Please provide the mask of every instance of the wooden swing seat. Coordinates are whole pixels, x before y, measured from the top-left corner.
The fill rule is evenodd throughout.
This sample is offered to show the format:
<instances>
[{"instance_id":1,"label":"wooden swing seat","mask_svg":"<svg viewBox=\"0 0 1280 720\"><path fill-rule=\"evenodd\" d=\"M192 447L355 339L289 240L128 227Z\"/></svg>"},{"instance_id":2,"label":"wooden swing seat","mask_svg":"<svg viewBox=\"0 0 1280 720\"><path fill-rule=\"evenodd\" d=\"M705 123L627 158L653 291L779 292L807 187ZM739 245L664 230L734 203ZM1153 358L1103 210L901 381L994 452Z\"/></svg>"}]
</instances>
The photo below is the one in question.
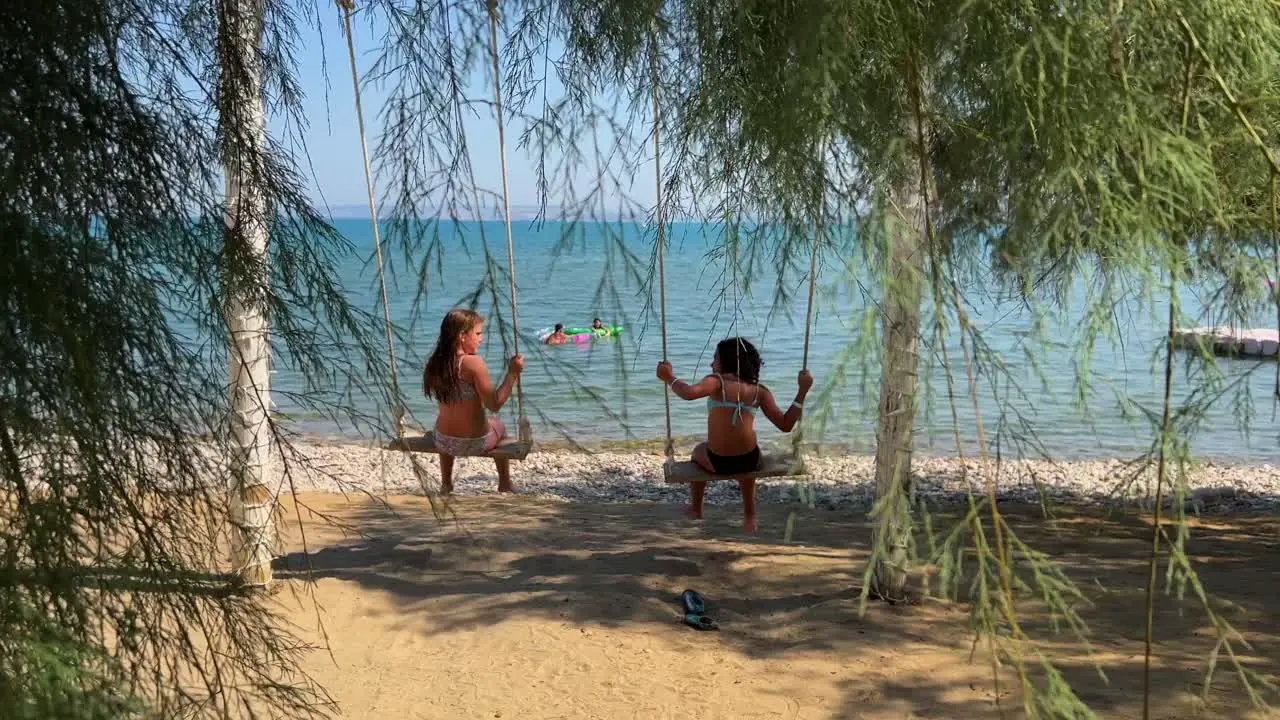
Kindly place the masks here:
<instances>
[{"instance_id":1,"label":"wooden swing seat","mask_svg":"<svg viewBox=\"0 0 1280 720\"><path fill-rule=\"evenodd\" d=\"M692 461L683 461L671 463L664 463L665 482L669 484L687 484L693 482L743 478L748 479L757 479L801 475L806 472L802 462L798 468L792 468L795 463L792 457L784 455L762 455L759 468L751 472L721 475L709 473Z\"/></svg>"},{"instance_id":2,"label":"wooden swing seat","mask_svg":"<svg viewBox=\"0 0 1280 720\"><path fill-rule=\"evenodd\" d=\"M419 453L442 454L434 442L434 433L429 431L422 435L410 436L390 441L384 448L388 450ZM532 439L516 439L507 440L488 453L474 455L470 457L479 457L510 460L524 460L529 453L532 445Z\"/></svg>"}]
</instances>

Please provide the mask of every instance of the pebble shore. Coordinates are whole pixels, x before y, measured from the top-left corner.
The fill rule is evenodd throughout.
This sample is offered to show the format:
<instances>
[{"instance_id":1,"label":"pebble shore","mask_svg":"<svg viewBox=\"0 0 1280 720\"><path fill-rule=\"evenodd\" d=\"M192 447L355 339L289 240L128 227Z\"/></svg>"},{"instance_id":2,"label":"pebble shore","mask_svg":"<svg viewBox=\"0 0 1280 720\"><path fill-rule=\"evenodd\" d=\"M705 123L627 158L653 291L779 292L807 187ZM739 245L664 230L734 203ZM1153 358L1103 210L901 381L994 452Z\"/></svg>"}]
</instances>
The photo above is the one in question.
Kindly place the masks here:
<instances>
[{"instance_id":1,"label":"pebble shore","mask_svg":"<svg viewBox=\"0 0 1280 720\"><path fill-rule=\"evenodd\" d=\"M1155 493L1155 467L1142 469L1118 460L1073 461L1019 460L983 465L974 460L916 455L914 462L914 498L934 507L963 503L971 489L984 494L988 483L998 477L998 497L1004 501L1150 506ZM657 502L687 503L688 486L664 483L661 454L649 452L591 452L547 451L531 453L524 461L512 463L512 479L518 494L566 502L603 503ZM291 480L298 491L339 492L367 492L380 495L423 494L423 485L410 462L417 457L428 488L439 489L439 468L436 456L407 454L354 443L295 440L290 457ZM874 458L863 455L806 456L807 475L761 480L757 488L760 503L794 503L805 494L820 509L869 510L874 496ZM1280 510L1280 464L1230 465L1204 462L1194 467L1182 483L1187 510L1212 514ZM463 458L456 463L454 483L456 496L494 494L497 477L491 459ZM734 481L710 483L706 499L710 504L737 504L740 498Z\"/></svg>"}]
</instances>

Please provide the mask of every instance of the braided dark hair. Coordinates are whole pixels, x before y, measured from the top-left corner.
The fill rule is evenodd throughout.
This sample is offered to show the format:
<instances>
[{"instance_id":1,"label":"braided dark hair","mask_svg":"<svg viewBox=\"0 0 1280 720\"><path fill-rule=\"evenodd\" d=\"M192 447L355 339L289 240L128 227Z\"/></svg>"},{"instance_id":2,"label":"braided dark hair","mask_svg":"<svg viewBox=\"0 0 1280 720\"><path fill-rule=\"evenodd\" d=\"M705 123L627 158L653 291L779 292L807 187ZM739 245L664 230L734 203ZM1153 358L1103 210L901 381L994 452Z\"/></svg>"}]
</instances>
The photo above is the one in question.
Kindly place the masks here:
<instances>
[{"instance_id":1,"label":"braided dark hair","mask_svg":"<svg viewBox=\"0 0 1280 720\"><path fill-rule=\"evenodd\" d=\"M734 374L739 380L753 385L759 383L760 373L763 363L760 354L753 344L742 337L732 337L719 342L716 351L720 367L722 372Z\"/></svg>"}]
</instances>

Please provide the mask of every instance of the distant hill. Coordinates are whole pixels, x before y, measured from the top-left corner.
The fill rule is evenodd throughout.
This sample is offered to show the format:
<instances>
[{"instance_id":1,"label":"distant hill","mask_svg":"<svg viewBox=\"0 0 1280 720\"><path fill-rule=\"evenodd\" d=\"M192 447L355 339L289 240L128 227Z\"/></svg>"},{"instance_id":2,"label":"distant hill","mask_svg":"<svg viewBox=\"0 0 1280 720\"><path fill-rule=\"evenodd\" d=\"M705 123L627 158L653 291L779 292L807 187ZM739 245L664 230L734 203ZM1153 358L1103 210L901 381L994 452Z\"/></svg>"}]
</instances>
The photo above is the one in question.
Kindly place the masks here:
<instances>
[{"instance_id":1,"label":"distant hill","mask_svg":"<svg viewBox=\"0 0 1280 720\"><path fill-rule=\"evenodd\" d=\"M328 206L328 210L334 218L349 219L368 219L369 215L367 204L333 204ZM529 220L536 219L539 215L540 207L536 205L512 205L511 210L512 220ZM481 217L486 220L503 220L501 210L490 209ZM553 219L558 218L562 212L561 208L554 206L549 206L546 213L547 217ZM465 213L463 217L469 217L471 213Z\"/></svg>"}]
</instances>

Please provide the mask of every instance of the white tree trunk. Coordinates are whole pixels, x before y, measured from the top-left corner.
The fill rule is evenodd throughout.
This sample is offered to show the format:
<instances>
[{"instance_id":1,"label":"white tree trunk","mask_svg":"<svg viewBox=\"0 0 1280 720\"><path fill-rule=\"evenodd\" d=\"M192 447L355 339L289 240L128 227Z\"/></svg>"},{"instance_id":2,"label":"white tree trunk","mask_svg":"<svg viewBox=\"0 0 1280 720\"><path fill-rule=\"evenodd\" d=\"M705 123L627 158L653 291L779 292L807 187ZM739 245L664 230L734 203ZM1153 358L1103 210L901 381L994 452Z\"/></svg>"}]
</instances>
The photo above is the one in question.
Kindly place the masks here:
<instances>
[{"instance_id":1,"label":"white tree trunk","mask_svg":"<svg viewBox=\"0 0 1280 720\"><path fill-rule=\"evenodd\" d=\"M268 206L264 190L265 116L262 69L259 52L262 37L263 11L262 0L219 0L221 44L220 120L225 139L224 168L226 185L225 250L229 263L239 268L228 288L227 320L230 333L230 402L232 555L233 569L247 585L266 585L272 580L271 563L276 542L274 497L268 486L271 474L270 387L270 353L266 296L268 281Z\"/></svg>"},{"instance_id":2,"label":"white tree trunk","mask_svg":"<svg viewBox=\"0 0 1280 720\"><path fill-rule=\"evenodd\" d=\"M895 221L889 240L888 262L889 272L884 303L883 334L883 358L875 468L877 501L883 503L875 524L874 546L882 552L875 569L875 591L883 598L897 601L905 598L911 533L910 497L913 436L916 408L923 265L927 243L926 206L921 192L919 174L912 173L890 193ZM915 123L908 124L914 137Z\"/></svg>"}]
</instances>

